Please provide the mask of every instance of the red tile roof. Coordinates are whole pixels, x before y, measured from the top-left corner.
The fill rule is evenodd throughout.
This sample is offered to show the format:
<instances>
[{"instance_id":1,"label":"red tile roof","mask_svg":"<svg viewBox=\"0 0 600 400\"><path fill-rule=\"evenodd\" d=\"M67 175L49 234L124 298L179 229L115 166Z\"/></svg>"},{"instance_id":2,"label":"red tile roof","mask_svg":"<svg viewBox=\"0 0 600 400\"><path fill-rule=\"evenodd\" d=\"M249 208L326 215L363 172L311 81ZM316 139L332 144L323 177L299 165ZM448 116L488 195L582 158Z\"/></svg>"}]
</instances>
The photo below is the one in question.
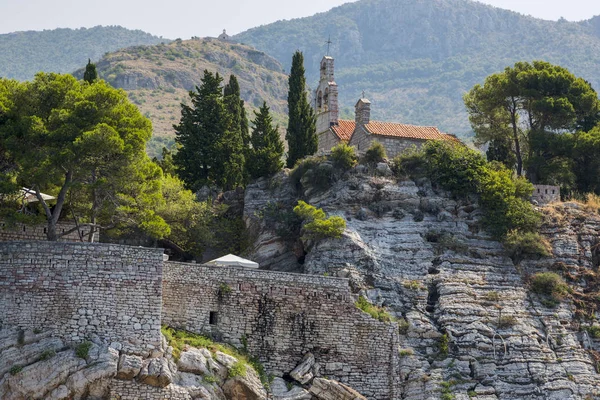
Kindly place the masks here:
<instances>
[{"instance_id":1,"label":"red tile roof","mask_svg":"<svg viewBox=\"0 0 600 400\"><path fill-rule=\"evenodd\" d=\"M336 136L341 140L345 141L349 141L355 129L355 121L345 120L338 120L338 125L331 126L331 129Z\"/></svg>"},{"instance_id":2,"label":"red tile roof","mask_svg":"<svg viewBox=\"0 0 600 400\"><path fill-rule=\"evenodd\" d=\"M459 141L455 136L443 133L438 130L437 127L429 127L409 125L405 124L372 121L365 125L366 130L372 134L393 137L427 140L440 140Z\"/></svg>"}]
</instances>

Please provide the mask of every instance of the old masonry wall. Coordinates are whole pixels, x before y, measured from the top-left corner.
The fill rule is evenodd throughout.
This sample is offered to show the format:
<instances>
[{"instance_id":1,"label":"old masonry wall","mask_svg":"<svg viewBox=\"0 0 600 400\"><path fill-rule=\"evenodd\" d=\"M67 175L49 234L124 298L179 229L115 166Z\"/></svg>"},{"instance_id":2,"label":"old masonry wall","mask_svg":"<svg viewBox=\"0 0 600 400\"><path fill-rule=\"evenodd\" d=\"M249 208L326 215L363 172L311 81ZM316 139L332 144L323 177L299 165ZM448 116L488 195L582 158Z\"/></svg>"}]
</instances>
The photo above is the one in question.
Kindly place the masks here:
<instances>
[{"instance_id":1,"label":"old masonry wall","mask_svg":"<svg viewBox=\"0 0 600 400\"><path fill-rule=\"evenodd\" d=\"M320 374L346 383L370 399L398 399L398 329L396 325L377 321L357 308L346 279L258 270L239 267L222 267L168 262L165 266L163 284L163 324L209 335L241 347L246 346L249 353L259 358L268 371L280 376L290 372L309 351L313 353L320 368Z\"/></svg>"},{"instance_id":2,"label":"old masonry wall","mask_svg":"<svg viewBox=\"0 0 600 400\"><path fill-rule=\"evenodd\" d=\"M79 342L94 335L107 342L120 342L126 352L144 354L160 346L160 326L163 266L162 249L138 248L124 246L87 243L57 243L41 242L0 242L0 323L27 329L51 330L68 342Z\"/></svg>"}]
</instances>

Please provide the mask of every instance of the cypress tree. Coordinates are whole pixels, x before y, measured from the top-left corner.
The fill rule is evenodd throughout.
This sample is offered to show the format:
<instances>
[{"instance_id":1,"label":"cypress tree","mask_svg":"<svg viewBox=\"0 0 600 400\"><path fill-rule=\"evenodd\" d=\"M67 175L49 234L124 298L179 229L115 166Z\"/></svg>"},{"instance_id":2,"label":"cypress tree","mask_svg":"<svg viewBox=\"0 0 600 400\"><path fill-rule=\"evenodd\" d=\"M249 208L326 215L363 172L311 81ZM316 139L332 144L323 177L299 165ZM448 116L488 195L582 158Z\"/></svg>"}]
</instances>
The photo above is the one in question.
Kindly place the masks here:
<instances>
[{"instance_id":1,"label":"cypress tree","mask_svg":"<svg viewBox=\"0 0 600 400\"><path fill-rule=\"evenodd\" d=\"M282 157L284 150L284 146L279 135L277 127L273 127L273 121L266 103L265 101L258 112L254 112L255 118L252 122L253 126L251 138L252 149L251 156L252 161L249 165L250 174L253 179L272 175L282 169L283 165Z\"/></svg>"},{"instance_id":2,"label":"cypress tree","mask_svg":"<svg viewBox=\"0 0 600 400\"><path fill-rule=\"evenodd\" d=\"M196 86L196 92L190 92L192 107L182 104L182 116L179 124L174 126L176 133L176 141L181 147L173 158L174 163L180 177L185 183L186 187L195 191L206 185L216 185L226 190L234 188L242 183L243 159L241 140L238 130L232 129L233 123L233 117L226 106L221 85L223 80L218 73L214 75L205 69L200 88Z\"/></svg>"},{"instance_id":3,"label":"cypress tree","mask_svg":"<svg viewBox=\"0 0 600 400\"><path fill-rule=\"evenodd\" d=\"M305 70L303 64L303 53L297 50L293 57L291 70L289 78L288 107L289 119L286 137L288 144L288 149L287 166L290 168L294 166L296 161L308 155L312 155L317 151L318 145L318 139L316 133L316 118L313 110L308 101L306 87Z\"/></svg>"},{"instance_id":4,"label":"cypress tree","mask_svg":"<svg viewBox=\"0 0 600 400\"><path fill-rule=\"evenodd\" d=\"M83 78L86 82L90 83L90 84L96 81L98 77L95 64L91 63L91 59L88 59L88 63L85 70Z\"/></svg>"},{"instance_id":5,"label":"cypress tree","mask_svg":"<svg viewBox=\"0 0 600 400\"><path fill-rule=\"evenodd\" d=\"M250 141L249 128L248 120L244 105L244 101L241 99L239 83L235 75L231 75L228 84L225 85L224 90L224 95L227 106L234 119L234 127L239 127L244 146L248 146Z\"/></svg>"},{"instance_id":6,"label":"cypress tree","mask_svg":"<svg viewBox=\"0 0 600 400\"><path fill-rule=\"evenodd\" d=\"M240 88L237 79L234 75L230 75L229 81L224 87L224 99L226 107L231 116L231 133L227 139L223 141L223 151L231 155L231 159L224 172L226 176L225 178L227 182L236 182L237 185L248 180L247 170L245 161L250 156L249 151L249 144L248 121L243 101L240 96Z\"/></svg>"}]
</instances>

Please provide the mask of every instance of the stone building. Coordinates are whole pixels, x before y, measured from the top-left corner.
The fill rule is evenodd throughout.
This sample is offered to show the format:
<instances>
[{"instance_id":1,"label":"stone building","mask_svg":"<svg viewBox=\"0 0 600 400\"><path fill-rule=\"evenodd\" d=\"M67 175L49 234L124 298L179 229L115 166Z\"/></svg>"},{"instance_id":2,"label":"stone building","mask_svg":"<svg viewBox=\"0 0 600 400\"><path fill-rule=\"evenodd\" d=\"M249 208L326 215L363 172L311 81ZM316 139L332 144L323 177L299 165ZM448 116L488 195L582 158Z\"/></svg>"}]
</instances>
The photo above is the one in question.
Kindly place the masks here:
<instances>
[{"instance_id":1,"label":"stone building","mask_svg":"<svg viewBox=\"0 0 600 400\"><path fill-rule=\"evenodd\" d=\"M560 187L551 185L541 185L535 184L532 196L532 201L536 202L540 205L545 205L551 203L560 201Z\"/></svg>"},{"instance_id":2,"label":"stone building","mask_svg":"<svg viewBox=\"0 0 600 400\"><path fill-rule=\"evenodd\" d=\"M230 40L230 36L226 33L226 29L223 29L223 33L218 36L218 38L219 40L228 41Z\"/></svg>"},{"instance_id":3,"label":"stone building","mask_svg":"<svg viewBox=\"0 0 600 400\"><path fill-rule=\"evenodd\" d=\"M441 132L435 127L428 127L386 122L371 121L370 117L371 107L371 102L365 98L359 99L355 106L355 121L339 119L338 88L334 75L334 59L330 56L326 56L321 60L319 85L315 91L315 101L314 105L317 118L316 125L319 143L317 148L321 152L327 151L342 141L356 147L359 152L366 151L373 141L381 142L386 149L388 157L392 158L406 149L413 146L419 147L428 140L442 140L460 142L455 136Z\"/></svg>"}]
</instances>

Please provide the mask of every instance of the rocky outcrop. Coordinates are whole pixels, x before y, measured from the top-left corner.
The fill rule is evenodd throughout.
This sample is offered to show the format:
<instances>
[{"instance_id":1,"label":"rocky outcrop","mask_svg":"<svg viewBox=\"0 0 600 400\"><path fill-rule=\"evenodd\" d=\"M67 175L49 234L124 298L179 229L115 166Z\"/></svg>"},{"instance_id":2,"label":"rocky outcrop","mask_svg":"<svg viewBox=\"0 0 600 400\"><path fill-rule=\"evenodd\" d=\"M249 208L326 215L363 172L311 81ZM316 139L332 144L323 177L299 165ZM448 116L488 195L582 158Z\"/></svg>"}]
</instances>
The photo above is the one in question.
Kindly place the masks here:
<instances>
[{"instance_id":1,"label":"rocky outcrop","mask_svg":"<svg viewBox=\"0 0 600 400\"><path fill-rule=\"evenodd\" d=\"M261 181L247 187L245 218L255 238L253 259L276 257L287 271L293 267L310 274L324 274L349 278L354 291L363 295L372 303L384 307L400 320L401 389L400 398L416 400L438 398L445 393L459 398L494 399L582 399L599 397L600 377L596 370L596 340L585 330L596 321L591 312L598 306L593 300L597 289L595 282L599 256L600 218L576 203L565 203L540 210L546 216L541 232L552 246L552 257L511 260L502 244L492 239L483 229L480 210L475 198L457 200L432 187L428 180L398 180L380 173L371 175L368 169L358 166L323 191L312 186L310 180L296 190L285 173L275 177L277 184ZM259 217L275 203L279 213L288 212L299 198L325 210L327 214L345 217L347 227L342 238L308 242L281 236L277 225ZM529 289L529 278L534 272L556 270L563 274L574 292L553 309ZM271 263L266 267L276 269L280 263ZM302 258L298 256L297 247L302 248Z\"/></svg>"}]
</instances>

